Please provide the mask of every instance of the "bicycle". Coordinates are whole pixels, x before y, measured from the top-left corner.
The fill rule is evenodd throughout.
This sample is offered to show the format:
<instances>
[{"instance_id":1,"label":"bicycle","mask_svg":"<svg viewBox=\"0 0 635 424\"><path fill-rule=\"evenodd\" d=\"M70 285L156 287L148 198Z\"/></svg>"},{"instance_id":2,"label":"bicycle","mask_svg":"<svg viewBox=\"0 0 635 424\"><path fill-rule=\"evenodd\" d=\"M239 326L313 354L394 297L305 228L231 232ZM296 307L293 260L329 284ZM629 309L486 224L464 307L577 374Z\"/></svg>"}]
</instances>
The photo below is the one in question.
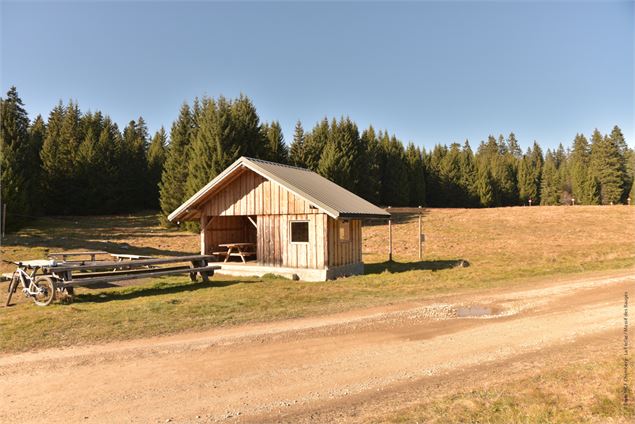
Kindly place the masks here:
<instances>
[{"instance_id":1,"label":"bicycle","mask_svg":"<svg viewBox=\"0 0 635 424\"><path fill-rule=\"evenodd\" d=\"M44 266L48 266L55 265L48 261L39 261L17 262L3 260L3 262L17 265L17 269L13 272L8 291L8 295L5 306L9 307L12 296L17 290L18 286L22 284L22 291L25 296L32 298L35 304L39 306L47 306L54 300L56 288L55 280L49 275L44 275L36 276L37 272ZM25 271L32 268L31 275Z\"/></svg>"}]
</instances>

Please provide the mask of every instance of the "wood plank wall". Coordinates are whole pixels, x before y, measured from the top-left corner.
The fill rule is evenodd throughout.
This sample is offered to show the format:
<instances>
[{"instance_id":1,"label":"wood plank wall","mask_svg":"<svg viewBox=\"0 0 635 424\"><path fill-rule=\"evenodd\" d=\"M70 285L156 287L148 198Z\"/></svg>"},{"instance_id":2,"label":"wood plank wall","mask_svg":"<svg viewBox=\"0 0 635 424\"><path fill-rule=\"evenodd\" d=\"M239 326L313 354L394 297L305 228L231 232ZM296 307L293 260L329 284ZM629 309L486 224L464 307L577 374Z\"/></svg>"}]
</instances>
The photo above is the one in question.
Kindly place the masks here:
<instances>
[{"instance_id":1,"label":"wood plank wall","mask_svg":"<svg viewBox=\"0 0 635 424\"><path fill-rule=\"evenodd\" d=\"M328 266L332 267L362 262L362 224L361 220L349 220L350 230L350 241L339 241L339 226L341 221L328 217L328 221L327 225L328 229L327 233L328 247Z\"/></svg>"},{"instance_id":2,"label":"wood plank wall","mask_svg":"<svg viewBox=\"0 0 635 424\"><path fill-rule=\"evenodd\" d=\"M311 207L309 202L293 194L278 184L270 181L251 171L247 170L230 182L207 201L202 211L205 216L259 215L282 214L315 214L320 213L319 209Z\"/></svg>"},{"instance_id":3,"label":"wood plank wall","mask_svg":"<svg viewBox=\"0 0 635 424\"><path fill-rule=\"evenodd\" d=\"M267 215L258 216L258 230L257 253L258 261L261 265L322 269L326 266L326 260L328 255L325 242L326 214L313 214ZM309 243L290 243L290 222L295 220L308 221L309 231Z\"/></svg>"}]
</instances>

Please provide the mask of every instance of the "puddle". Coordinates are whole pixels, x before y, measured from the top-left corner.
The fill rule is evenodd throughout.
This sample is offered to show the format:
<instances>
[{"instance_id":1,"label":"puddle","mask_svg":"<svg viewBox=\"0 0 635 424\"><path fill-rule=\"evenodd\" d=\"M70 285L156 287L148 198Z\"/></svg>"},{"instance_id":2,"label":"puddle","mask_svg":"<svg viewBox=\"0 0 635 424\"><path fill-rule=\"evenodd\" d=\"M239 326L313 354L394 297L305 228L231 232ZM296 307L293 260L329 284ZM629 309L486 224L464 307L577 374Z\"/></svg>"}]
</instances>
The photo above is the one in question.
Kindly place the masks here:
<instances>
[{"instance_id":1,"label":"puddle","mask_svg":"<svg viewBox=\"0 0 635 424\"><path fill-rule=\"evenodd\" d=\"M480 306L471 306L467 307L460 307L456 309L457 317L476 317L492 315L492 308Z\"/></svg>"}]
</instances>

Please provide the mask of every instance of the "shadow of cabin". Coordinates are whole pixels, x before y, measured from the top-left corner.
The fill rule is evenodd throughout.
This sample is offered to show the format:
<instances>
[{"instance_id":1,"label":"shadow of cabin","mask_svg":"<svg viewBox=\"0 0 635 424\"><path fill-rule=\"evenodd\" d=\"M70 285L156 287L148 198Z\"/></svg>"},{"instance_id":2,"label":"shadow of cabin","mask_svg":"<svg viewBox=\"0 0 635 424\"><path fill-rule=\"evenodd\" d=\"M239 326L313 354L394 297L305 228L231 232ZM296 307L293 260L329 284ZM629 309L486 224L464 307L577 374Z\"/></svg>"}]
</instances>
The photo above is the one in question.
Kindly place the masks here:
<instances>
[{"instance_id":1,"label":"shadow of cabin","mask_svg":"<svg viewBox=\"0 0 635 424\"><path fill-rule=\"evenodd\" d=\"M385 272L397 273L418 270L428 270L434 272L442 270L457 268L464 268L470 266L469 261L462 259L453 259L451 260L435 260L429 261L403 262L387 261L379 263L367 264L365 268L365 274L379 274Z\"/></svg>"}]
</instances>

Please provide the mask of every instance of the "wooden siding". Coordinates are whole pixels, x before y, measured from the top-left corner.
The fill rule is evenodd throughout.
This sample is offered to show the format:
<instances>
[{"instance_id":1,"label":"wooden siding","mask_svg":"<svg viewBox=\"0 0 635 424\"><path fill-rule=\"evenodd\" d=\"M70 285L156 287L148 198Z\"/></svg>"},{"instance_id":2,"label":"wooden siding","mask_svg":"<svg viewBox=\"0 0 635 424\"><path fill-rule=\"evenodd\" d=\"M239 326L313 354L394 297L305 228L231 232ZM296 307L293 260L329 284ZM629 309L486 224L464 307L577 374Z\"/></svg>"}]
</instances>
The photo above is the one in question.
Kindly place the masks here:
<instances>
[{"instance_id":1,"label":"wooden siding","mask_svg":"<svg viewBox=\"0 0 635 424\"><path fill-rule=\"evenodd\" d=\"M316 214L321 213L318 209L310 207L310 203L290 192L280 185L266 179L250 170L246 170L234 179L230 181L208 200L202 210L202 216L262 215L293 214Z\"/></svg>"},{"instance_id":2,"label":"wooden siding","mask_svg":"<svg viewBox=\"0 0 635 424\"><path fill-rule=\"evenodd\" d=\"M257 248L257 260L260 265L300 268L308 268L323 269L326 265L327 253L325 249L326 219L328 215L321 213L313 213L309 214L273 215L258 215ZM309 243L290 243L290 225L291 221L307 221L309 229Z\"/></svg>"},{"instance_id":3,"label":"wooden siding","mask_svg":"<svg viewBox=\"0 0 635 424\"><path fill-rule=\"evenodd\" d=\"M361 220L349 220L350 230L350 236L348 241L340 241L338 229L341 221L328 217L328 221L327 225L328 229L327 233L328 247L328 266L331 267L358 263L362 262L362 236L361 232L362 224Z\"/></svg>"}]
</instances>

